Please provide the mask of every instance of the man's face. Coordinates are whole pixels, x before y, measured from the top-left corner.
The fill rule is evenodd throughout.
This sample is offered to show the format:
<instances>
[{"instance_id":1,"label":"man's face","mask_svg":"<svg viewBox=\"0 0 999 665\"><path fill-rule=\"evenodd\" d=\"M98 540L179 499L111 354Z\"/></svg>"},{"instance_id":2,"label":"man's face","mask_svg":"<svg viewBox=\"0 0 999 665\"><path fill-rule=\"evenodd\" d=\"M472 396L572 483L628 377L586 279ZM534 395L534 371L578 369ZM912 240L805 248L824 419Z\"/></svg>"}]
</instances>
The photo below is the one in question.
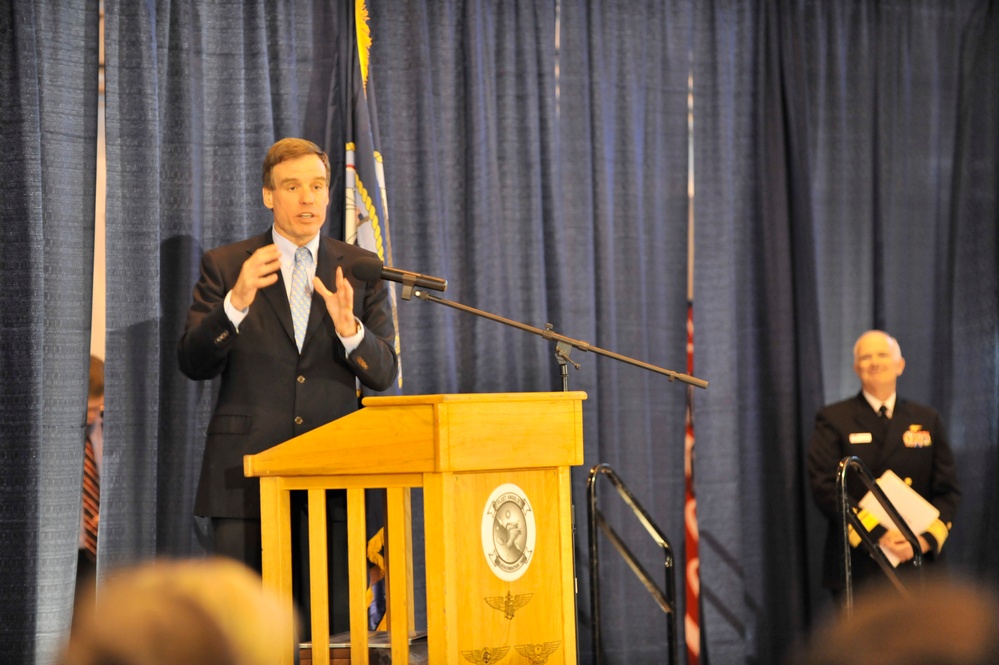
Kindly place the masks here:
<instances>
[{"instance_id":1,"label":"man's face","mask_svg":"<svg viewBox=\"0 0 999 665\"><path fill-rule=\"evenodd\" d=\"M865 390L880 399L885 399L895 392L897 379L903 372L905 362L898 347L891 338L881 332L870 332L861 337L856 347L854 368Z\"/></svg>"},{"instance_id":2,"label":"man's face","mask_svg":"<svg viewBox=\"0 0 999 665\"><path fill-rule=\"evenodd\" d=\"M271 176L275 189L263 188L263 198L265 206L273 210L276 232L299 246L303 246L317 234L324 222L329 198L326 169L324 164L318 155L310 154L284 161L274 166Z\"/></svg>"}]
</instances>

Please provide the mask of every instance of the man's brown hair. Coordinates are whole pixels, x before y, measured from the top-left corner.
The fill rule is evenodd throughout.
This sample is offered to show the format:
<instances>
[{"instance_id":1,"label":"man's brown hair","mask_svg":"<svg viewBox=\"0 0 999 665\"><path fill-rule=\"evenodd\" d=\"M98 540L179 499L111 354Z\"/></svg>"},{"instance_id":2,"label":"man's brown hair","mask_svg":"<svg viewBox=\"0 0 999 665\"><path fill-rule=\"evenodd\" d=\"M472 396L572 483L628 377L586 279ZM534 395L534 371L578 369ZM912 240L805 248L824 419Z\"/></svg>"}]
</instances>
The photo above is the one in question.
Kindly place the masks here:
<instances>
[{"instance_id":1,"label":"man's brown hair","mask_svg":"<svg viewBox=\"0 0 999 665\"><path fill-rule=\"evenodd\" d=\"M274 143L268 151L263 164L262 181L265 188L273 190L275 186L272 177L272 171L275 166L289 159L293 159L307 155L314 154L320 157L326 169L326 183L328 188L331 178L331 167L328 155L314 143L305 139L297 138L285 138Z\"/></svg>"}]
</instances>

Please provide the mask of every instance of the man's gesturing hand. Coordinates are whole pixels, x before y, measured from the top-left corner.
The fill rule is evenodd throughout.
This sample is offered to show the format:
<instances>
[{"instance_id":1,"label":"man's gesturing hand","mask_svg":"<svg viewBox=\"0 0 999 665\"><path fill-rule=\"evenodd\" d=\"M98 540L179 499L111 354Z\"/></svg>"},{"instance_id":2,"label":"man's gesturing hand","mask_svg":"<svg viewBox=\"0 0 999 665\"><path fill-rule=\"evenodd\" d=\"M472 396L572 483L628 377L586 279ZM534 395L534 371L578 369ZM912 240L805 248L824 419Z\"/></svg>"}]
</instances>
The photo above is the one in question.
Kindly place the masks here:
<instances>
[{"instance_id":1,"label":"man's gesturing hand","mask_svg":"<svg viewBox=\"0 0 999 665\"><path fill-rule=\"evenodd\" d=\"M353 289L349 281L343 277L342 268L338 266L336 273L336 292L331 292L317 276L313 281L316 292L320 294L324 300L328 311L338 334L342 337L351 337L358 331L353 312Z\"/></svg>"},{"instance_id":2,"label":"man's gesturing hand","mask_svg":"<svg viewBox=\"0 0 999 665\"><path fill-rule=\"evenodd\" d=\"M274 284L277 280L280 267L280 253L275 244L269 244L257 250L244 262L236 283L232 290L231 303L237 310L242 310L248 307L254 300L258 290Z\"/></svg>"}]
</instances>

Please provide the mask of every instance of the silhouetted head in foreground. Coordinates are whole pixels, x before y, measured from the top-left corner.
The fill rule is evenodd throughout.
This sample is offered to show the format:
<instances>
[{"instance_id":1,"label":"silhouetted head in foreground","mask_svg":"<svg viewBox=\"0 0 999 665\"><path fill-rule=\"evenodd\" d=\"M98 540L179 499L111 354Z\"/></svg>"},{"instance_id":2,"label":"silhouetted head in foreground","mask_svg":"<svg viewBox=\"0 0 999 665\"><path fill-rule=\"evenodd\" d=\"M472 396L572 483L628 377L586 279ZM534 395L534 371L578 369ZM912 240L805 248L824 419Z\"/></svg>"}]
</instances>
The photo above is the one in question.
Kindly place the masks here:
<instances>
[{"instance_id":1,"label":"silhouetted head in foreground","mask_svg":"<svg viewBox=\"0 0 999 665\"><path fill-rule=\"evenodd\" d=\"M904 597L892 588L879 586L866 589L856 597L852 615L842 614L816 631L802 655L791 662L809 665L987 665L999 663L999 601L994 594L981 585L974 586L968 582L934 577L920 587L910 588L910 597Z\"/></svg>"},{"instance_id":2,"label":"silhouetted head in foreground","mask_svg":"<svg viewBox=\"0 0 999 665\"><path fill-rule=\"evenodd\" d=\"M178 561L159 561L117 572L100 585L96 600L92 596L81 603L79 621L74 623L73 631L57 665L272 665L293 649L293 613L290 600L284 604L271 590L263 588L260 577L238 562L226 558Z\"/></svg>"}]
</instances>

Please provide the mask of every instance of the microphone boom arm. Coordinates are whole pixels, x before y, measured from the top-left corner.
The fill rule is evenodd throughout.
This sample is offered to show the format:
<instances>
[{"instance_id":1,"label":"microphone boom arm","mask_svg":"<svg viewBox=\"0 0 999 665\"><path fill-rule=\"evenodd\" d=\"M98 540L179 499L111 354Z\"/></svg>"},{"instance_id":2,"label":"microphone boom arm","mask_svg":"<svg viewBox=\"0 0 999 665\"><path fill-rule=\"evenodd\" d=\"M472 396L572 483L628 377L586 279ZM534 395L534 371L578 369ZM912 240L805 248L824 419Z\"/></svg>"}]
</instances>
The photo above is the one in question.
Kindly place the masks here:
<instances>
[{"instance_id":1,"label":"microphone boom arm","mask_svg":"<svg viewBox=\"0 0 999 665\"><path fill-rule=\"evenodd\" d=\"M421 288L412 288L411 294L422 300L434 302L537 335L557 343L558 352L568 360L568 352L564 350L566 345L579 349L585 352L591 352L667 376L671 382L678 380L693 386L705 389L708 387L708 381L660 367L594 346L585 341L573 339L557 333L550 327L544 330L453 301L447 300L431 294Z\"/></svg>"}]
</instances>

